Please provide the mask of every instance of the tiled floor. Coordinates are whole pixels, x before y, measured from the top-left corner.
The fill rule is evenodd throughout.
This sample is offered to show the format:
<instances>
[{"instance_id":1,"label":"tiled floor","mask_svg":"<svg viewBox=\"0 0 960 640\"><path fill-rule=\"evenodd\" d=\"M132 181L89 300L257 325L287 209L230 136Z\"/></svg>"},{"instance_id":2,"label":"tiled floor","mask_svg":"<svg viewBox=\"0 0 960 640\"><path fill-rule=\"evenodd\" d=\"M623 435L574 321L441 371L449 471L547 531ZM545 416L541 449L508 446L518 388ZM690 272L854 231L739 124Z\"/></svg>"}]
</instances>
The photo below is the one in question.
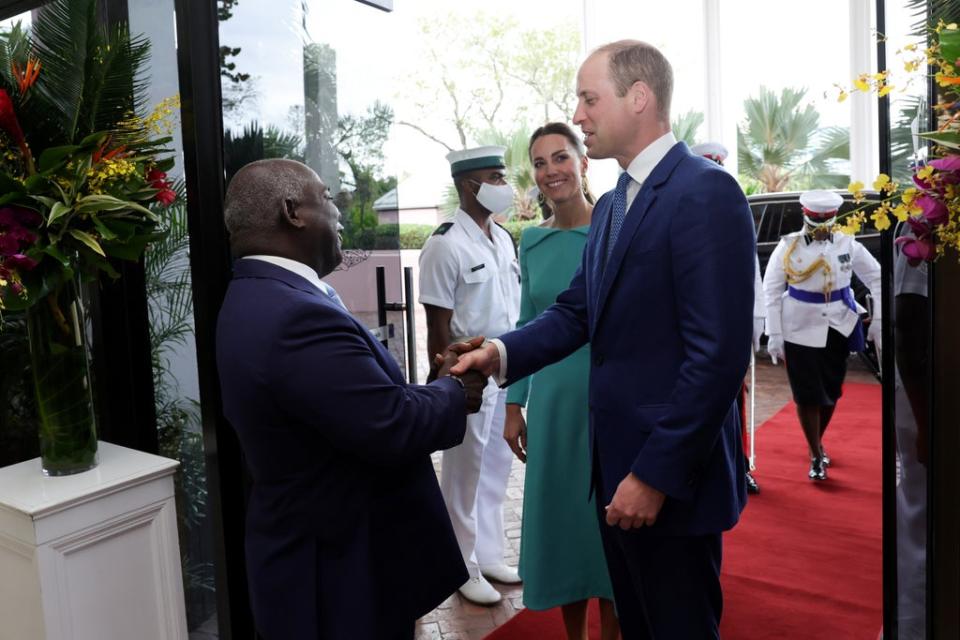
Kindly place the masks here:
<instances>
[{"instance_id":1,"label":"tiled floor","mask_svg":"<svg viewBox=\"0 0 960 640\"><path fill-rule=\"evenodd\" d=\"M452 595L435 610L417 622L416 640L479 640L522 609L522 587L495 585L505 597L497 606L483 607L471 604L457 594ZM791 398L784 365L772 366L765 355L756 360L756 422L758 426L781 408ZM515 461L510 477L504 509L504 518L507 542L507 563L515 566L518 559L523 495L524 465ZM856 359L851 358L847 382L877 383L875 378ZM216 620L211 620L190 635L190 640L216 640ZM763 459L757 459L757 479L763 487ZM424 351L425 335L418 338L418 347ZM433 456L435 468L439 471L439 453ZM420 379L425 379L425 370ZM420 358L421 365L426 359ZM762 438L762 432L757 437Z\"/></svg>"}]
</instances>

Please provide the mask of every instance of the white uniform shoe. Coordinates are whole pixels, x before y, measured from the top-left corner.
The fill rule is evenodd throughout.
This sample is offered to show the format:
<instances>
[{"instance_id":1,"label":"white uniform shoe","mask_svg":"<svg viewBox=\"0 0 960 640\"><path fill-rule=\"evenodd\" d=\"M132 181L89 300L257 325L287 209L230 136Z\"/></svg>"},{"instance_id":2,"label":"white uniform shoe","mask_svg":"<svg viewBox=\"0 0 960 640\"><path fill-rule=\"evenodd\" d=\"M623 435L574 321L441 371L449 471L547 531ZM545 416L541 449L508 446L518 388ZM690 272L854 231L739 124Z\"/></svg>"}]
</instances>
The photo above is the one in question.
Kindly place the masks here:
<instances>
[{"instance_id":1,"label":"white uniform shoe","mask_svg":"<svg viewBox=\"0 0 960 640\"><path fill-rule=\"evenodd\" d=\"M459 588L459 591L464 598L474 603L484 605L490 605L498 603L502 598L501 594L482 576L471 578Z\"/></svg>"},{"instance_id":2,"label":"white uniform shoe","mask_svg":"<svg viewBox=\"0 0 960 640\"><path fill-rule=\"evenodd\" d=\"M482 575L490 580L504 584L518 584L522 582L517 570L503 563L492 565L484 565L479 568Z\"/></svg>"}]
</instances>

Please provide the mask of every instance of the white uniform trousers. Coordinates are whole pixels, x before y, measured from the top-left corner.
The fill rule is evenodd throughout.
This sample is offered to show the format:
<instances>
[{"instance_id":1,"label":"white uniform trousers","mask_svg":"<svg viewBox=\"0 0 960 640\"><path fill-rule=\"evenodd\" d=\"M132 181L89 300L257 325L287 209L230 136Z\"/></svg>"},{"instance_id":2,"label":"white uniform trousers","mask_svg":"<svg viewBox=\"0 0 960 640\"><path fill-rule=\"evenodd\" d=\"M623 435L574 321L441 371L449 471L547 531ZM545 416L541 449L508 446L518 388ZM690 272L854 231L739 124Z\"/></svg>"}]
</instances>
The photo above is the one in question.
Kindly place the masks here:
<instances>
[{"instance_id":1,"label":"white uniform trousers","mask_svg":"<svg viewBox=\"0 0 960 640\"><path fill-rule=\"evenodd\" d=\"M468 416L464 439L461 444L443 452L441 470L441 490L465 564L471 577L480 575L479 566L503 563L504 534L502 509L513 458L513 454L503 437L506 391L500 389L491 381L484 391L483 402L479 412Z\"/></svg>"}]
</instances>

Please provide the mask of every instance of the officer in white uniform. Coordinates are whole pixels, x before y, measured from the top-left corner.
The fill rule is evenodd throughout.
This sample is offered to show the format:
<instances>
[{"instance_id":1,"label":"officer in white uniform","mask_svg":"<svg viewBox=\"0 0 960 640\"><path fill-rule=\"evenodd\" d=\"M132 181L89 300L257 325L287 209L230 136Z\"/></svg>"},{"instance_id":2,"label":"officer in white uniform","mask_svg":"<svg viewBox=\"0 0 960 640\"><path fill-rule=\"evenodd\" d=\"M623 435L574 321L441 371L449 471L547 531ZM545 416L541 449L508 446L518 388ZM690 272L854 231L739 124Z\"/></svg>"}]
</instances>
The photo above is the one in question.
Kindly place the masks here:
<instances>
[{"instance_id":1,"label":"officer in white uniform","mask_svg":"<svg viewBox=\"0 0 960 640\"><path fill-rule=\"evenodd\" d=\"M513 191L505 181L504 147L487 146L449 153L447 157L461 203L452 221L442 224L426 242L420 257L420 302L425 306L428 324L428 348L431 355L443 352L449 344L474 336L493 338L514 328L519 315L520 293L520 273L515 246L509 233L493 221L491 216L506 211L513 203ZM441 488L470 578L459 590L466 599L482 604L495 604L502 596L486 579L511 584L521 582L516 570L503 562L504 538L502 508L513 456L502 434L504 421L506 392L490 380L479 413L468 416L466 433L462 444L442 453Z\"/></svg>"},{"instance_id":2,"label":"officer in white uniform","mask_svg":"<svg viewBox=\"0 0 960 640\"><path fill-rule=\"evenodd\" d=\"M825 480L830 462L822 447L822 438L840 396L849 352L864 349L863 330L859 315L864 310L855 302L850 284L853 273L867 286L874 300L874 314L867 337L880 347L881 271L879 263L853 236L832 230L834 222L843 198L833 191L814 190L803 193L799 199L804 213L804 230L783 236L770 258L763 281L764 296L767 308L766 329L769 339L767 349L774 364L784 358L799 418L810 450L811 466L808 476L813 480Z\"/></svg>"},{"instance_id":3,"label":"officer in white uniform","mask_svg":"<svg viewBox=\"0 0 960 640\"><path fill-rule=\"evenodd\" d=\"M765 308L759 262L755 256L754 308L753 335L753 350L757 351L760 347L760 341L765 325ZM750 470L750 459L747 453L749 445L747 435L747 421L745 408L747 400L747 386L745 382L738 397L738 407L740 411L743 448L747 471L745 476L748 493L759 494L760 487ZM723 144L715 142L707 142L694 145L690 148L692 154L702 156L723 166L729 152Z\"/></svg>"}]
</instances>

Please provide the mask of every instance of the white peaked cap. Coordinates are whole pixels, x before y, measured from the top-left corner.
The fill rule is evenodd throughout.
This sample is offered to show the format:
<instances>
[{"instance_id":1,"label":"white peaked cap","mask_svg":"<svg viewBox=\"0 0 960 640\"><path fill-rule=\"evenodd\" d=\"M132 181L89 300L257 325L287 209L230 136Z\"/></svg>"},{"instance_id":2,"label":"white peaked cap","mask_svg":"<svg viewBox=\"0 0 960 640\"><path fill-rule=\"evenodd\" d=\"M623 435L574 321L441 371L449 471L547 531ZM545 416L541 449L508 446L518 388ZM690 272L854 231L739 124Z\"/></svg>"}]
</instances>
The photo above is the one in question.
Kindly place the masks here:
<instances>
[{"instance_id":1,"label":"white peaked cap","mask_svg":"<svg viewBox=\"0 0 960 640\"><path fill-rule=\"evenodd\" d=\"M800 203L803 208L812 213L817 214L829 214L836 213L843 203L843 197L836 192L824 190L810 190L802 193L800 197Z\"/></svg>"},{"instance_id":2,"label":"white peaked cap","mask_svg":"<svg viewBox=\"0 0 960 640\"><path fill-rule=\"evenodd\" d=\"M721 162L728 157L728 151L725 146L717 142L707 142L703 143L697 144L690 149L693 154L710 158Z\"/></svg>"},{"instance_id":3,"label":"white peaked cap","mask_svg":"<svg viewBox=\"0 0 960 640\"><path fill-rule=\"evenodd\" d=\"M455 176L466 171L489 168L506 168L504 158L506 151L506 147L500 146L481 146L469 149L451 151L446 157L451 166L451 174Z\"/></svg>"}]
</instances>

